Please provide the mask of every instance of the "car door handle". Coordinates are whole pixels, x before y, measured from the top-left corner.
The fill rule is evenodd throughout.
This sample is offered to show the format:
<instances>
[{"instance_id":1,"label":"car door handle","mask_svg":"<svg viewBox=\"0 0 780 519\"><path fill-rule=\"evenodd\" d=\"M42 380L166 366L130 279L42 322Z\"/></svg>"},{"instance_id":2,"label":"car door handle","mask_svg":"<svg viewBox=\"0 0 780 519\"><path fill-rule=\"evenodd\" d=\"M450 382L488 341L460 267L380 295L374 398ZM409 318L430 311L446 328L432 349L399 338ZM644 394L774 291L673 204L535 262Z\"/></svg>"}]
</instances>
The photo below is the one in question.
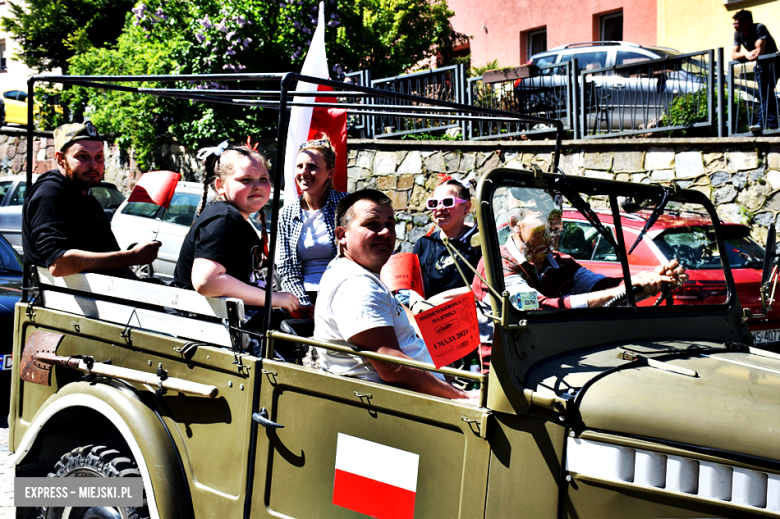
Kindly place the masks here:
<instances>
[{"instance_id":1,"label":"car door handle","mask_svg":"<svg viewBox=\"0 0 780 519\"><path fill-rule=\"evenodd\" d=\"M268 413L266 408L261 408L260 412L252 414L252 420L267 428L284 428L285 426L272 421L268 417Z\"/></svg>"}]
</instances>

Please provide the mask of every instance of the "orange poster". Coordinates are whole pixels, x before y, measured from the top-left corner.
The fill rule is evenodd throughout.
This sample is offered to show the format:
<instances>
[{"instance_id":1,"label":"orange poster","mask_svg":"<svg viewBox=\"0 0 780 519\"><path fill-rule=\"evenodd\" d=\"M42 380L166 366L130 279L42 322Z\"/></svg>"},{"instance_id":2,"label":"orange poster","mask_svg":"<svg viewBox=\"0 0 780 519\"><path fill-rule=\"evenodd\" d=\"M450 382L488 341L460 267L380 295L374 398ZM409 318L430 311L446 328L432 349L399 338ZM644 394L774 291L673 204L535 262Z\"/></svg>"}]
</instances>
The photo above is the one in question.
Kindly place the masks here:
<instances>
[{"instance_id":1,"label":"orange poster","mask_svg":"<svg viewBox=\"0 0 780 519\"><path fill-rule=\"evenodd\" d=\"M381 281L393 292L402 289L409 289L414 291L424 298L424 290L420 264L418 256L412 253L397 253L392 255L382 269L380 275Z\"/></svg>"},{"instance_id":2,"label":"orange poster","mask_svg":"<svg viewBox=\"0 0 780 519\"><path fill-rule=\"evenodd\" d=\"M434 364L438 369L464 357L479 346L480 340L478 321L473 293L469 292L463 295L453 299L415 316L419 329L433 360Z\"/></svg>"}]
</instances>

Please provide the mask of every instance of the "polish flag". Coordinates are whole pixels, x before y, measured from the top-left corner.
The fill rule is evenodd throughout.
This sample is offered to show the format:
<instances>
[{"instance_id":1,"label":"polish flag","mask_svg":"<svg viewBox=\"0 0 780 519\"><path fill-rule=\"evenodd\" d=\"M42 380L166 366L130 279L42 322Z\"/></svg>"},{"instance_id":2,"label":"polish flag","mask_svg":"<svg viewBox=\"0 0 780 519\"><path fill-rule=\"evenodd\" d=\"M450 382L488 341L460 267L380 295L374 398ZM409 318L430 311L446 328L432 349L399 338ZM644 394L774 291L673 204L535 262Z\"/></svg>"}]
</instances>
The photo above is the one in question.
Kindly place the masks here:
<instances>
[{"instance_id":1,"label":"polish flag","mask_svg":"<svg viewBox=\"0 0 780 519\"><path fill-rule=\"evenodd\" d=\"M339 433L337 444L333 504L366 515L379 519L413 519L414 510L419 463L419 455L345 434Z\"/></svg>"},{"instance_id":2,"label":"polish flag","mask_svg":"<svg viewBox=\"0 0 780 519\"><path fill-rule=\"evenodd\" d=\"M180 178L180 174L172 171L153 171L142 174L130 196L127 202L138 202L149 203L168 208L169 206Z\"/></svg>"},{"instance_id":3,"label":"polish flag","mask_svg":"<svg viewBox=\"0 0 780 519\"><path fill-rule=\"evenodd\" d=\"M294 177L296 158L300 145L320 134L326 134L333 144L337 155L336 171L333 180L335 189L345 192L347 183L346 110L304 107L292 107L290 113L287 142L285 153L285 199L290 200L298 199L299 194ZM329 78L325 41L325 9L324 2L320 2L318 12L318 24L314 34L301 71L302 75L325 79ZM330 87L316 85L299 81L295 92L331 91ZM294 102L334 102L335 98L294 97Z\"/></svg>"}]
</instances>

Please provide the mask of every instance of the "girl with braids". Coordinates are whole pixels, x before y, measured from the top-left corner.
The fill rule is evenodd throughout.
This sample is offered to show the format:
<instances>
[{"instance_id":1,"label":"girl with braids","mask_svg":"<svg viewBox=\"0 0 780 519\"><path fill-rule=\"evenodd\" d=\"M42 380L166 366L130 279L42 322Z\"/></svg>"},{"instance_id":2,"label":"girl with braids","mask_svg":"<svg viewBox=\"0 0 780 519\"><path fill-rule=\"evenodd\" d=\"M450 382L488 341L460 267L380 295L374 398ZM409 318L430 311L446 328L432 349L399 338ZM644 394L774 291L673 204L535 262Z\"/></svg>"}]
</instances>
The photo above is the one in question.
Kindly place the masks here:
<instances>
[{"instance_id":1,"label":"girl with braids","mask_svg":"<svg viewBox=\"0 0 780 519\"><path fill-rule=\"evenodd\" d=\"M206 173L204 180L204 204L210 185L218 196L202 210L184 240L174 275L176 286L195 290L201 295L215 297L222 296L240 298L249 306L263 306L265 302L265 281L260 271L267 263L267 241L264 224L262 240L248 221L250 214L260 210L270 198L271 182L266 159L257 151L247 146L230 146L227 141L216 147L201 150L197 157L204 161ZM272 305L291 313L298 309L298 298L289 293L277 292L273 294Z\"/></svg>"},{"instance_id":2,"label":"girl with braids","mask_svg":"<svg viewBox=\"0 0 780 519\"><path fill-rule=\"evenodd\" d=\"M333 190L333 179L335 171L336 154L328 137L309 141L301 145L296 159L295 172L296 183L302 194L297 201L285 205L280 213L278 230L280 239L279 270L282 288L297 296L302 305L314 305L321 277L330 262L337 254L335 234L335 215L336 205L347 194Z\"/></svg>"},{"instance_id":3,"label":"girl with braids","mask_svg":"<svg viewBox=\"0 0 780 519\"><path fill-rule=\"evenodd\" d=\"M425 290L425 297L430 298L452 289L462 288L466 286L451 255L446 249L441 239L442 234L448 238L450 242L467 260L475 269L481 257L481 250L472 246L469 241L476 233L477 229L475 225L470 225L465 222L466 217L471 210L470 179L460 181L446 175L434 191L432 197L426 201L426 206L432 213L432 218L440 230L428 236L424 236L415 243L413 253L419 257ZM458 259L461 269L467 276L471 276L472 271Z\"/></svg>"}]
</instances>

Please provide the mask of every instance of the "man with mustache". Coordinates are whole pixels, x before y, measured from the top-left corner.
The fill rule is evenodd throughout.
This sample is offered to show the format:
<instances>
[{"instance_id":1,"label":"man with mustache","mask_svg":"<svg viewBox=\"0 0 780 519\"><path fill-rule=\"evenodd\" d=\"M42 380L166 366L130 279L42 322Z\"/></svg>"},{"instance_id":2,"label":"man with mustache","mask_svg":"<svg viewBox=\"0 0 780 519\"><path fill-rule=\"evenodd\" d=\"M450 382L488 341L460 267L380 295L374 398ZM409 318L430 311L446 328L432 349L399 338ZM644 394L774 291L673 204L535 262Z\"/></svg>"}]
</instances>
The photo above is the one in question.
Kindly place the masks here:
<instances>
[{"instance_id":1,"label":"man with mustache","mask_svg":"<svg viewBox=\"0 0 780 519\"><path fill-rule=\"evenodd\" d=\"M348 195L337 205L335 234L340 254L331 261L322 277L315 312L314 339L334 342L397 357L433 363L423 340L417 336L402 306L380 279L379 275L382 267L393 253L396 239L394 211L389 198L378 190L365 189ZM454 388L438 374L349 354L317 348L322 369L333 373L350 376L376 382L383 382L437 396L454 399L475 399L476 395Z\"/></svg>"},{"instance_id":2,"label":"man with mustache","mask_svg":"<svg viewBox=\"0 0 780 519\"><path fill-rule=\"evenodd\" d=\"M53 276L64 276L84 272L95 272L134 279L137 279L129 266L152 263L157 256L161 242L145 242L125 251L121 251L111 229L110 223L102 208L89 190L103 180L105 168L103 143L93 123L87 122L63 125L54 130L56 169L44 173L28 188L23 207L22 238L25 264L47 267Z\"/></svg>"}]
</instances>

